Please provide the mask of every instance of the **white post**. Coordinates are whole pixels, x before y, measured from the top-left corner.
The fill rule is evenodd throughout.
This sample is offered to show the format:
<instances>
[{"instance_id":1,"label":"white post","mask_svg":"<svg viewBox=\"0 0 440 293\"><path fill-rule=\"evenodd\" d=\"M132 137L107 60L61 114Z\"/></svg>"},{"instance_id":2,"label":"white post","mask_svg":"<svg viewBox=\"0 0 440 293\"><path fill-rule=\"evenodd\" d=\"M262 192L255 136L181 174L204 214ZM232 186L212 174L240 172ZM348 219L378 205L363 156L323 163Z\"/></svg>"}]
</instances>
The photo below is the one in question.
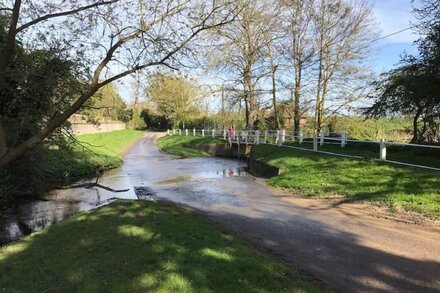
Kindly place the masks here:
<instances>
[{"instance_id":1,"label":"white post","mask_svg":"<svg viewBox=\"0 0 440 293\"><path fill-rule=\"evenodd\" d=\"M185 133L187 137L188 135L188 129L185 129Z\"/></svg>"},{"instance_id":2,"label":"white post","mask_svg":"<svg viewBox=\"0 0 440 293\"><path fill-rule=\"evenodd\" d=\"M259 143L259 137L260 133L259 130L256 130L255 133L255 138L254 142L257 146Z\"/></svg>"},{"instance_id":3,"label":"white post","mask_svg":"<svg viewBox=\"0 0 440 293\"><path fill-rule=\"evenodd\" d=\"M223 139L226 140L226 129L223 129ZM232 139L232 138L231 137L231 139Z\"/></svg>"},{"instance_id":4,"label":"white post","mask_svg":"<svg viewBox=\"0 0 440 293\"><path fill-rule=\"evenodd\" d=\"M386 139L382 138L380 140L380 160L381 160L385 161L386 159L386 145L385 140Z\"/></svg>"},{"instance_id":5,"label":"white post","mask_svg":"<svg viewBox=\"0 0 440 293\"><path fill-rule=\"evenodd\" d=\"M176 133L175 129L173 129L173 135L177 134Z\"/></svg>"},{"instance_id":6,"label":"white post","mask_svg":"<svg viewBox=\"0 0 440 293\"><path fill-rule=\"evenodd\" d=\"M202 137L206 136L205 135L205 131L206 130L202 129Z\"/></svg>"},{"instance_id":7,"label":"white post","mask_svg":"<svg viewBox=\"0 0 440 293\"><path fill-rule=\"evenodd\" d=\"M215 136L215 130L213 127L212 132L212 138L216 137Z\"/></svg>"},{"instance_id":8,"label":"white post","mask_svg":"<svg viewBox=\"0 0 440 293\"><path fill-rule=\"evenodd\" d=\"M281 134L282 134L281 138L283 139L281 139L283 144L285 141L286 133L285 135L285 130L283 130L285 129L281 130Z\"/></svg>"},{"instance_id":9,"label":"white post","mask_svg":"<svg viewBox=\"0 0 440 293\"><path fill-rule=\"evenodd\" d=\"M193 128L193 136L196 136L196 130L197 129Z\"/></svg>"},{"instance_id":10,"label":"white post","mask_svg":"<svg viewBox=\"0 0 440 293\"><path fill-rule=\"evenodd\" d=\"M281 146L283 142L283 141L282 137L283 133L282 131L278 131L278 145Z\"/></svg>"},{"instance_id":11,"label":"white post","mask_svg":"<svg viewBox=\"0 0 440 293\"><path fill-rule=\"evenodd\" d=\"M264 143L267 143L268 132L266 129L264 136Z\"/></svg>"},{"instance_id":12,"label":"white post","mask_svg":"<svg viewBox=\"0 0 440 293\"><path fill-rule=\"evenodd\" d=\"M168 128L167 130L167 135L171 134L170 133L170 130Z\"/></svg>"},{"instance_id":13,"label":"white post","mask_svg":"<svg viewBox=\"0 0 440 293\"><path fill-rule=\"evenodd\" d=\"M316 151L318 150L318 140L317 133L315 133L313 137L313 150Z\"/></svg>"},{"instance_id":14,"label":"white post","mask_svg":"<svg viewBox=\"0 0 440 293\"><path fill-rule=\"evenodd\" d=\"M304 135L302 131L299 131L299 144L302 144L303 142Z\"/></svg>"},{"instance_id":15,"label":"white post","mask_svg":"<svg viewBox=\"0 0 440 293\"><path fill-rule=\"evenodd\" d=\"M179 129L179 134L181 137L182 133L182 132L180 128Z\"/></svg>"},{"instance_id":16,"label":"white post","mask_svg":"<svg viewBox=\"0 0 440 293\"><path fill-rule=\"evenodd\" d=\"M324 133L322 132L319 133L320 142L320 146L323 146L324 144Z\"/></svg>"},{"instance_id":17,"label":"white post","mask_svg":"<svg viewBox=\"0 0 440 293\"><path fill-rule=\"evenodd\" d=\"M345 146L347 142L347 134L344 132L342 132L341 135L341 147L345 147Z\"/></svg>"},{"instance_id":18,"label":"white post","mask_svg":"<svg viewBox=\"0 0 440 293\"><path fill-rule=\"evenodd\" d=\"M275 144L278 144L279 142L280 132L278 129L276 132Z\"/></svg>"}]
</instances>

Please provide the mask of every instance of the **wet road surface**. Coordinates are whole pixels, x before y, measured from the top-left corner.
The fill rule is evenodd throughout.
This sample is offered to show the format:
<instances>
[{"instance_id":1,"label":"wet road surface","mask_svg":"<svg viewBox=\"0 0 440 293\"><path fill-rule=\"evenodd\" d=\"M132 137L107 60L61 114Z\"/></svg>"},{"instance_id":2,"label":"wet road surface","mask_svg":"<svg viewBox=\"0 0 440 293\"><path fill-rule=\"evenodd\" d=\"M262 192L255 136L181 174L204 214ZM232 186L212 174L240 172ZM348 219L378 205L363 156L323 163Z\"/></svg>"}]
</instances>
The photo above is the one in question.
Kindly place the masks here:
<instances>
[{"instance_id":1,"label":"wet road surface","mask_svg":"<svg viewBox=\"0 0 440 293\"><path fill-rule=\"evenodd\" d=\"M160 153L154 143L157 134L149 134L146 138L137 144L126 157L123 173L129 174L132 186L147 186L155 193L155 197L190 206L230 229L256 246L274 256L290 266L324 282L333 289L346 292L440 292L440 230L378 218L362 213L363 206L347 204L336 206L326 201L294 197L286 192L274 190L250 175L238 176L228 176L228 167L232 170L240 165L226 165L223 172L212 172L219 166L213 162L220 159L193 159L175 160L173 156Z\"/></svg>"},{"instance_id":2,"label":"wet road surface","mask_svg":"<svg viewBox=\"0 0 440 293\"><path fill-rule=\"evenodd\" d=\"M197 158L179 159L171 155L160 153L154 143L159 134L149 133L132 148L124 158L124 166L105 175L99 182L115 189L130 188L128 192L114 194L105 190L89 189L62 190L51 195L52 201L61 206L57 209L45 209L44 205L36 210L23 208L22 214L30 212L41 216L24 221L17 211L11 211L12 217L21 221L10 221L10 231L23 231L16 227L30 222L47 221L56 221L69 213L93 208L109 202L115 197L136 199L135 188L141 199L157 198L189 206L228 228L257 247L297 270L322 281L335 290L347 292L440 292L440 230L378 218L363 212L363 205L344 204L336 206L327 201L301 198L288 193L270 188L262 181L247 174L243 168L245 163L241 161L217 158Z\"/></svg>"}]
</instances>

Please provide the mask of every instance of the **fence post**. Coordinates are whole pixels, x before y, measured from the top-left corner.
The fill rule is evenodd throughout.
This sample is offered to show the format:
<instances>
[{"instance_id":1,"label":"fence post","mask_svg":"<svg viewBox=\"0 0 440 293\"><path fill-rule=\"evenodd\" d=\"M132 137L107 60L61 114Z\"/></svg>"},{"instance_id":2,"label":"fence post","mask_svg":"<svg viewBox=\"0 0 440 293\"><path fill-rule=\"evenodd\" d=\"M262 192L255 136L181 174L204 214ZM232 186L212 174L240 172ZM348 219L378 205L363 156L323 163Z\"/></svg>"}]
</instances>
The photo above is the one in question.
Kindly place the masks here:
<instances>
[{"instance_id":1,"label":"fence post","mask_svg":"<svg viewBox=\"0 0 440 293\"><path fill-rule=\"evenodd\" d=\"M317 134L315 131L313 138L313 150L316 151L318 150L318 139Z\"/></svg>"},{"instance_id":2,"label":"fence post","mask_svg":"<svg viewBox=\"0 0 440 293\"><path fill-rule=\"evenodd\" d=\"M386 159L386 145L385 140L386 139L382 138L380 140L380 160L381 160L385 161Z\"/></svg>"},{"instance_id":3,"label":"fence post","mask_svg":"<svg viewBox=\"0 0 440 293\"><path fill-rule=\"evenodd\" d=\"M223 129L223 139L226 140L226 129ZM231 139L232 139L232 138L231 137Z\"/></svg>"},{"instance_id":4,"label":"fence post","mask_svg":"<svg viewBox=\"0 0 440 293\"><path fill-rule=\"evenodd\" d=\"M179 129L179 134L181 137L182 133L182 132L180 128Z\"/></svg>"},{"instance_id":5,"label":"fence post","mask_svg":"<svg viewBox=\"0 0 440 293\"><path fill-rule=\"evenodd\" d=\"M278 131L278 145L281 146L283 142L283 141L282 137L283 133L282 131Z\"/></svg>"},{"instance_id":6,"label":"fence post","mask_svg":"<svg viewBox=\"0 0 440 293\"><path fill-rule=\"evenodd\" d=\"M324 133L323 132L319 132L320 144L320 146L323 146L324 144Z\"/></svg>"},{"instance_id":7,"label":"fence post","mask_svg":"<svg viewBox=\"0 0 440 293\"><path fill-rule=\"evenodd\" d=\"M206 136L205 135L205 131L206 130L202 129L202 137Z\"/></svg>"},{"instance_id":8,"label":"fence post","mask_svg":"<svg viewBox=\"0 0 440 293\"><path fill-rule=\"evenodd\" d=\"M255 134L254 142L257 146L259 143L259 137L260 133L258 129L257 131L256 129Z\"/></svg>"},{"instance_id":9,"label":"fence post","mask_svg":"<svg viewBox=\"0 0 440 293\"><path fill-rule=\"evenodd\" d=\"M187 137L188 135L188 129L185 129L185 133Z\"/></svg>"},{"instance_id":10,"label":"fence post","mask_svg":"<svg viewBox=\"0 0 440 293\"><path fill-rule=\"evenodd\" d=\"M278 130L276 131L275 144L278 144L279 142L280 131Z\"/></svg>"},{"instance_id":11,"label":"fence post","mask_svg":"<svg viewBox=\"0 0 440 293\"><path fill-rule=\"evenodd\" d=\"M341 147L345 147L345 146L347 142L347 134L344 132L342 132L341 135Z\"/></svg>"},{"instance_id":12,"label":"fence post","mask_svg":"<svg viewBox=\"0 0 440 293\"><path fill-rule=\"evenodd\" d=\"M303 142L303 138L304 136L302 131L299 131L299 144L302 144Z\"/></svg>"},{"instance_id":13,"label":"fence post","mask_svg":"<svg viewBox=\"0 0 440 293\"><path fill-rule=\"evenodd\" d=\"M216 137L215 136L215 130L213 127L212 132L212 138Z\"/></svg>"},{"instance_id":14,"label":"fence post","mask_svg":"<svg viewBox=\"0 0 440 293\"><path fill-rule=\"evenodd\" d=\"M264 143L267 143L268 132L266 129L264 136Z\"/></svg>"},{"instance_id":15,"label":"fence post","mask_svg":"<svg viewBox=\"0 0 440 293\"><path fill-rule=\"evenodd\" d=\"M170 133L170 130L168 128L167 130L167 135L171 134Z\"/></svg>"},{"instance_id":16,"label":"fence post","mask_svg":"<svg viewBox=\"0 0 440 293\"><path fill-rule=\"evenodd\" d=\"M176 133L175 129L173 129L173 135L177 134Z\"/></svg>"},{"instance_id":17,"label":"fence post","mask_svg":"<svg viewBox=\"0 0 440 293\"><path fill-rule=\"evenodd\" d=\"M193 130L193 136L196 136L196 131L194 127Z\"/></svg>"},{"instance_id":18,"label":"fence post","mask_svg":"<svg viewBox=\"0 0 440 293\"><path fill-rule=\"evenodd\" d=\"M281 139L282 137L282 145L285 141L285 137L286 137L285 131L283 128L281 131L282 135Z\"/></svg>"}]
</instances>

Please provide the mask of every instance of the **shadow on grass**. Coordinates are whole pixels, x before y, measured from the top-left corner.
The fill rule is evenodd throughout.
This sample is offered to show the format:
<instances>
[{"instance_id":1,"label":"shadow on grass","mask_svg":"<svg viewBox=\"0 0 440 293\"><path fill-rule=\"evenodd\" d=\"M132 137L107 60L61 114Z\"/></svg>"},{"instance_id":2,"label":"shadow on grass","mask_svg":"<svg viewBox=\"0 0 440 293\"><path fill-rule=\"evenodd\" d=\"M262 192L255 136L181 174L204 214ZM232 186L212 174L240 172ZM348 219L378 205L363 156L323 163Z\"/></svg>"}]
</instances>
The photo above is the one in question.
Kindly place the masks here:
<instances>
[{"instance_id":1,"label":"shadow on grass","mask_svg":"<svg viewBox=\"0 0 440 293\"><path fill-rule=\"evenodd\" d=\"M419 212L433 218L440 219L440 179L438 172L409 167L395 166L369 160L361 160L344 158L298 150L286 149L264 146L264 148L256 147L256 158L281 168L281 175L270 179L269 183L275 187L287 188L302 192L308 195L320 196L334 194L350 197L350 201L363 200L382 201L392 206L396 205L405 209Z\"/></svg>"},{"instance_id":2,"label":"shadow on grass","mask_svg":"<svg viewBox=\"0 0 440 293\"><path fill-rule=\"evenodd\" d=\"M79 214L50 228L0 250L0 289L9 292L45 292L49 291L62 292L70 291L95 292L99 291L120 292L269 292L309 292L319 291L283 267L250 249L230 235L192 213L163 203L119 201L108 206L89 212Z\"/></svg>"}]
</instances>

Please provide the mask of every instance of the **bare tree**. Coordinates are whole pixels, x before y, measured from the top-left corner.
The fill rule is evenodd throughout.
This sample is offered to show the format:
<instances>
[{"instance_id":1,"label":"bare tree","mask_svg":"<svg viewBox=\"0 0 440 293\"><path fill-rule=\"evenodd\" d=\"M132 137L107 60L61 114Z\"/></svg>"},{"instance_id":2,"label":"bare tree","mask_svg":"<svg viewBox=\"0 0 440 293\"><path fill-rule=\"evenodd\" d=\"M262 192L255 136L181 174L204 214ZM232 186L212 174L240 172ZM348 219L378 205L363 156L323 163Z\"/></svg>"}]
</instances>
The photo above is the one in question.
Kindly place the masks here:
<instances>
[{"instance_id":1,"label":"bare tree","mask_svg":"<svg viewBox=\"0 0 440 293\"><path fill-rule=\"evenodd\" d=\"M331 83L340 79L345 79L349 76L355 77L360 68L355 63L364 59L367 51L373 43L372 40L375 36L375 29L371 7L364 3L360 2L355 2L351 3L340 0L321 0L316 6L313 19L315 40L315 45L317 52L317 66L316 99L315 116L316 130L320 132L323 126L325 107L325 103L329 94Z\"/></svg>"},{"instance_id":2,"label":"bare tree","mask_svg":"<svg viewBox=\"0 0 440 293\"><path fill-rule=\"evenodd\" d=\"M221 38L217 53L212 56L214 66L222 69L236 76L243 89L242 97L245 107L246 125L247 129L252 127L257 118L258 103L257 98L257 89L258 84L268 73L266 69L267 45L268 40L267 36L270 32L274 17L273 10L273 3L269 1L245 0L238 1L240 12L235 21L218 29L217 34Z\"/></svg>"},{"instance_id":3,"label":"bare tree","mask_svg":"<svg viewBox=\"0 0 440 293\"><path fill-rule=\"evenodd\" d=\"M110 83L140 70L158 66L164 66L175 69L182 64L187 56L190 42L203 31L221 26L231 22L237 13L237 6L231 1L159 1L122 1L114 0L89 2L84 6L79 6L77 1L71 0L68 10L57 10L67 6L64 1L51 1L46 3L16 0L12 6L5 10L8 14L9 22L5 49L0 54L0 83L14 55L14 47L19 34L33 29L51 19L61 19L54 25L65 35L71 34L76 43L71 42L63 45L70 47L72 55L75 48L84 46L91 50L84 61L92 70L90 75L84 78L87 88L79 93L77 99L67 108L54 114L39 131L14 148L8 146L3 129L0 124L0 168L4 168L11 162L39 144L81 107L98 89ZM32 15L21 18L21 12L39 11L33 19ZM62 26L70 17L72 27ZM30 39L29 43L33 42L45 46L37 39ZM44 30L50 29L43 26Z\"/></svg>"}]
</instances>

